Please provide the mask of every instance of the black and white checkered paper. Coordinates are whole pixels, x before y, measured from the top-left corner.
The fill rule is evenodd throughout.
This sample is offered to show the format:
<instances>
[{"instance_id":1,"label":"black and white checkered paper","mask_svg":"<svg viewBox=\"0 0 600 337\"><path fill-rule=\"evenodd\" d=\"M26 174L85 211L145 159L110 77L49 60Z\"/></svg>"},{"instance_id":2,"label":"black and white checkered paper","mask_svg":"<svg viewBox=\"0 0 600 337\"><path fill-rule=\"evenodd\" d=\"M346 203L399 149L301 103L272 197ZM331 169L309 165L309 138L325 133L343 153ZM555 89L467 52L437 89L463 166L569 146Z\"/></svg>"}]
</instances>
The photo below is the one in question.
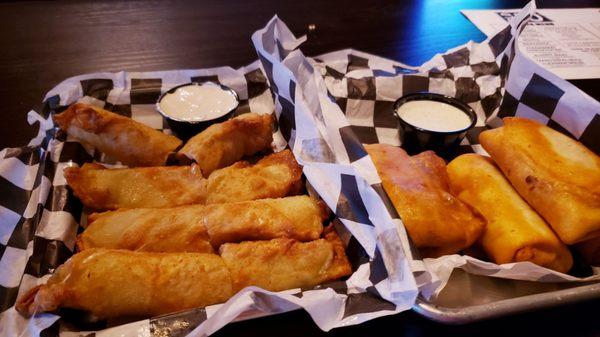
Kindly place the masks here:
<instances>
[{"instance_id":1,"label":"black and white checkered paper","mask_svg":"<svg viewBox=\"0 0 600 337\"><path fill-rule=\"evenodd\" d=\"M401 146L398 131L398 121L393 112L393 103L401 96L412 93L426 91L452 96L466 103L476 111L478 118L475 128L468 132L457 153L474 152L487 155L478 142L479 132L502 125L501 117L519 116L537 120L578 140L598 154L600 143L600 104L577 88L536 64L519 50L518 37L536 8L533 1L513 19L510 26L480 44L471 42L438 55L419 67L413 67L354 50L345 50L329 53L310 60L299 60L294 51L284 49L286 38L278 40L275 55L288 55L282 62L296 77L303 78L295 72L320 73L322 79L312 78L318 84L304 84L302 93L307 100L319 98L320 102L309 107L317 126L308 131L296 126L295 135L321 131L321 139L330 146L337 162L353 164L369 185L381 187L379 177L373 177L372 164L361 143L382 143ZM560 273L529 263L518 263L499 265L458 254L434 259L424 259L425 273L415 259L410 262L422 295L430 299L442 290L454 268L461 268L471 273L503 278L549 282L578 282L600 279L600 268L592 268L589 277L577 277ZM303 139L300 145L297 139L293 149L301 158L303 152L319 152L307 145ZM270 82L275 88L285 84L281 79L283 71L279 71ZM380 217L377 221L370 219L375 226L389 228L388 220ZM409 241L401 225L399 233L403 243ZM372 202L364 192L363 203ZM387 238L378 234L379 244ZM388 199L382 196L383 204L389 205ZM296 122L300 110L296 105ZM406 256L417 256L412 254L405 249ZM395 213L391 209L390 216L395 219ZM344 146L339 146L338 138ZM321 91L324 85L327 92ZM266 70L265 60L261 58Z\"/></svg>"},{"instance_id":2,"label":"black and white checkered paper","mask_svg":"<svg viewBox=\"0 0 600 337\"><path fill-rule=\"evenodd\" d=\"M39 314L30 319L23 318L13 309L16 299L34 286L44 283L55 269L73 254L76 235L82 231L85 215L81 204L68 187L61 171L66 167L96 161L116 165L120 165L90 147L68 138L66 134L55 129L50 117L76 102L87 102L131 118L169 134L168 126L154 107L160 94L174 86L192 81L210 80L232 87L238 94L242 102L237 112L272 113L275 108L268 81L258 62L237 70L227 67L210 69L136 73L101 73L78 76L64 81L47 94L42 116L32 111L28 117L31 123L40 123L40 132L27 147L2 150L0 164L0 250L0 336L78 336L93 333L97 336L118 334L123 336L208 335L232 321L268 315L303 308L311 315L318 326L325 330L340 326L356 324L375 317L391 314L410 308L418 292L409 276L407 293L399 294L408 298L400 303L387 295L398 277L389 275L381 253L375 248L376 237L371 225L354 233L349 232L338 218L333 222L344 243L354 272L348 279L324 284L312 289L296 289L275 293L252 287L244 289L226 303L184 312L116 326L111 322L82 323L80 315L63 311L58 315L49 313ZM334 183L345 192L339 202L344 204L344 217L355 219L363 217L362 210L352 208L360 182L350 173ZM288 125L282 119L273 140L277 150L286 146ZM308 188L318 195L328 194L316 188ZM314 182L307 174L309 186ZM410 276L410 270L405 267L406 274Z\"/></svg>"},{"instance_id":3,"label":"black and white checkered paper","mask_svg":"<svg viewBox=\"0 0 600 337\"><path fill-rule=\"evenodd\" d=\"M389 205L371 162L361 143L385 143L400 146L397 120L393 114L392 105L397 98L413 92L428 91L455 97L468 104L477 112L478 120L475 129L470 131L461 145L459 153L475 152L486 154L477 141L481 131L501 125L501 117L517 115L537 120L573 137L597 152L600 136L597 124L599 103L567 82L548 72L522 54L518 47L517 39L535 8L532 2L516 17L508 28L480 44L470 42L435 57L420 67L410 67L397 62L353 50L343 50L308 59L295 49L302 40L293 37L282 22L275 18L261 35L253 37L261 61L273 86L279 118L288 120L290 145L297 157L308 162L337 164L328 174L314 177L325 186L338 179L337 175L355 173L365 180L360 195L363 205L375 202L369 198L370 187L378 191L384 205ZM549 282L587 281L599 278L597 268L592 268L593 276L579 277L559 273L528 263L505 264L501 266L467 256L455 255L434 259L417 260L407 247L408 237L400 224L399 236L404 255L408 257L421 293L428 298L440 292L454 268L462 268L472 273L497 277ZM369 223L381 231L389 230L392 223L401 223L393 209L389 208L389 217L367 209L367 217L357 221L362 225ZM390 235L377 234L378 244L385 246ZM350 231L365 228L353 222L346 224ZM333 209L337 204L335 195L327 202ZM265 38L269 32L275 37L274 42ZM382 249L384 257L394 253ZM295 96L295 102L289 99L292 91Z\"/></svg>"}]
</instances>

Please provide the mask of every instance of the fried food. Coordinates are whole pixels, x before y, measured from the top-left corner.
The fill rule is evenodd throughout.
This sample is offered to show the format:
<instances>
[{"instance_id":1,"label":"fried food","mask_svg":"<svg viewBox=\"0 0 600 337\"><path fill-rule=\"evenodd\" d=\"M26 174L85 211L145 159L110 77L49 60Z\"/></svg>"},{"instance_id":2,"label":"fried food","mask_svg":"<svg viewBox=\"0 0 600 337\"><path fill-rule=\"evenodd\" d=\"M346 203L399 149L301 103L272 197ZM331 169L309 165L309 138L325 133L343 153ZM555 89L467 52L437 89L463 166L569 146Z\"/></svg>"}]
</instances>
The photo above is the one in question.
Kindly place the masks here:
<instances>
[{"instance_id":1,"label":"fried food","mask_svg":"<svg viewBox=\"0 0 600 337\"><path fill-rule=\"evenodd\" d=\"M323 231L322 223L326 215L324 208L319 202L308 196L296 196L278 199L269 199L223 204L181 206L183 207L157 209L149 208L127 209L94 214L88 217L88 228L76 239L79 251L97 247L159 252L190 252L211 253L222 244L228 242L239 242L247 240L266 240L282 237L290 238L300 241L309 241L318 239Z\"/></svg>"},{"instance_id":2,"label":"fried food","mask_svg":"<svg viewBox=\"0 0 600 337\"><path fill-rule=\"evenodd\" d=\"M300 193L302 186L301 176L302 170L289 149L265 157L253 165L244 161L240 161L228 167L213 172L208 179L207 188L208 195L205 203L209 204L242 201L266 198L277 198Z\"/></svg>"},{"instance_id":3,"label":"fried food","mask_svg":"<svg viewBox=\"0 0 600 337\"><path fill-rule=\"evenodd\" d=\"M107 318L124 316L147 317L224 302L233 295L230 272L220 257L213 254L183 253L142 253L123 250L90 249L74 255L64 264L60 266L45 284L33 289L17 301L16 309L25 316L56 309L62 307L86 310L99 318Z\"/></svg>"},{"instance_id":4,"label":"fried food","mask_svg":"<svg viewBox=\"0 0 600 337\"><path fill-rule=\"evenodd\" d=\"M382 144L365 145L365 147L372 159L382 180L383 186L400 216L411 239L424 257L435 257L455 253L471 245L479 238L485 227L485 223L481 216L451 194L449 188L445 162L431 151L427 151L411 157L401 148Z\"/></svg>"},{"instance_id":5,"label":"fried food","mask_svg":"<svg viewBox=\"0 0 600 337\"><path fill-rule=\"evenodd\" d=\"M222 123L212 125L202 132L190 139L178 153L178 157L185 157L194 160L201 168L204 175L209 176L214 170L228 166L240 160L244 156L248 156L264 150L269 149L272 142L272 125L273 121L271 115L259 115L255 113L247 113Z\"/></svg>"},{"instance_id":6,"label":"fried food","mask_svg":"<svg viewBox=\"0 0 600 337\"><path fill-rule=\"evenodd\" d=\"M459 199L467 203L477 210L487 220L487 226L480 240L482 247L491 259L498 264L527 261L564 273L568 272L572 265L573 261L569 250L558 238L548 225L518 194L490 159L476 154L466 154L458 157L448 164L447 168L451 190L455 192Z\"/></svg>"},{"instance_id":7,"label":"fried food","mask_svg":"<svg viewBox=\"0 0 600 337\"><path fill-rule=\"evenodd\" d=\"M145 208L123 209L101 213L95 213L88 216L88 227L77 237L77 247L79 251L95 248L125 249L137 251L160 252L182 252L215 253L210 243L207 229L203 222L205 215L204 205L190 205L173 208Z\"/></svg>"},{"instance_id":8,"label":"fried food","mask_svg":"<svg viewBox=\"0 0 600 337\"><path fill-rule=\"evenodd\" d=\"M505 118L503 127L482 132L479 138L481 145L491 156L517 191L549 224L565 244L573 244L600 236L600 158L580 143L560 133L538 123L524 118Z\"/></svg>"},{"instance_id":9,"label":"fried food","mask_svg":"<svg viewBox=\"0 0 600 337\"><path fill-rule=\"evenodd\" d=\"M190 204L204 203L206 196L206 181L202 176L199 168L195 165L189 166L153 167L122 169L107 169L101 165L85 163L81 168L73 167L65 168L63 172L67 182L77 197L81 200L84 205L97 210L105 210L121 208L160 207L171 207Z\"/></svg>"},{"instance_id":10,"label":"fried food","mask_svg":"<svg viewBox=\"0 0 600 337\"><path fill-rule=\"evenodd\" d=\"M203 179L199 168L195 163L191 166L156 167L123 169L107 169L97 164L84 164L82 168L71 167L64 170L65 178L77 197L88 207L98 210L110 210L120 208L154 208L173 207L192 204L211 204L253 200L267 198L278 198L300 193L302 187L301 170L290 151L286 150L265 157L253 165L243 160L229 167L215 171L208 179Z\"/></svg>"},{"instance_id":11,"label":"fried food","mask_svg":"<svg viewBox=\"0 0 600 337\"><path fill-rule=\"evenodd\" d=\"M214 254L190 253L156 253L98 248L88 249L74 255L64 264L60 266L45 284L34 288L19 299L16 304L17 311L28 317L36 313L52 311L62 307L85 310L100 318L106 318L126 316L147 317L224 302L241 289L248 286L259 286L272 291L303 287L312 287L320 283L336 279L351 274L351 268L340 240L333 231L329 231L323 239L302 243L293 239L281 238L268 241L252 241L240 243L228 243L221 246L221 256Z\"/></svg>"},{"instance_id":12,"label":"fried food","mask_svg":"<svg viewBox=\"0 0 600 337\"><path fill-rule=\"evenodd\" d=\"M318 239L323 231L323 222L327 215L324 205L309 196L303 195L276 199L266 199L226 204L205 205L206 215L203 221L209 234L211 244L216 248L227 242L239 242L249 240L267 240L275 238L288 238L300 241L310 241Z\"/></svg>"},{"instance_id":13,"label":"fried food","mask_svg":"<svg viewBox=\"0 0 600 337\"><path fill-rule=\"evenodd\" d=\"M157 166L164 165L169 154L177 149L183 143L178 138L163 133L131 119L94 106L81 103L76 103L60 114L53 116L55 123L63 130L77 140L91 145L106 154L117 159L127 166Z\"/></svg>"},{"instance_id":14,"label":"fried food","mask_svg":"<svg viewBox=\"0 0 600 337\"><path fill-rule=\"evenodd\" d=\"M344 251L342 243L334 231L329 231L323 239L302 243L292 239L280 238L267 241L249 241L236 244L228 242L220 247L220 254L231 273L234 292L247 286L254 285L273 291L297 288L309 288L324 282L333 280L351 274L351 268Z\"/></svg>"}]
</instances>

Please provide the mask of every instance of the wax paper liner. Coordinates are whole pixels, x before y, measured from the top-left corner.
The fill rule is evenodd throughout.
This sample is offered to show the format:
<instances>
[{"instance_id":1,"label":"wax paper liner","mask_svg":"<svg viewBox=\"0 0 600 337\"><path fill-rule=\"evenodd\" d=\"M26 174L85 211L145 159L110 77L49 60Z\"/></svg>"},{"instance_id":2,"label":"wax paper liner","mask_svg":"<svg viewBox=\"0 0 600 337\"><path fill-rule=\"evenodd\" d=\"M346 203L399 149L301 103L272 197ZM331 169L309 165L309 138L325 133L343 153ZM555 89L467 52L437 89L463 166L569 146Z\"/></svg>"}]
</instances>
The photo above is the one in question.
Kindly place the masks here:
<instances>
[{"instance_id":1,"label":"wax paper liner","mask_svg":"<svg viewBox=\"0 0 600 337\"><path fill-rule=\"evenodd\" d=\"M578 140L598 154L600 147L600 103L566 81L549 72L524 55L518 47L518 37L536 8L533 1L513 18L508 27L482 43L471 42L437 55L420 67L413 67L372 55L349 49L330 53L311 59L304 58L299 51L290 50L298 40L286 34L283 24L276 19L267 27L275 30L276 43L268 46L263 34L263 43L273 56L283 60L278 63L258 54L265 69L273 68L273 75L269 76L275 93L282 92L278 98L284 115L294 116L286 109L288 89L286 70L302 80L292 84L302 86L301 94L309 101L315 101L308 108L319 127L304 131L303 125L297 126L291 136L296 137L294 151L301 159L305 150L306 134L320 132L323 139L327 139L336 160L355 167L357 172L371 185L379 189L381 185L371 161L361 144L384 143L399 146L398 119L394 116L392 106L396 99L409 93L427 91L452 96L466 103L476 111L478 118L476 127L468 132L459 149L458 154L473 152L487 155L478 142L479 133L487 129L500 126L502 116L520 116L536 120ZM571 275L560 273L529 263L517 263L498 265L467 256L456 255L420 260L417 253L405 249L422 295L432 300L445 286L453 269L462 268L470 273L503 278L547 282L580 282L600 279L600 269L587 266ZM386 216L371 221L377 229L388 230L393 225ZM409 241L402 225L398 225L402 243ZM389 200L380 192L381 202L389 207ZM395 213L389 210L395 224L401 224ZM363 204L374 204L373 200L363 196ZM295 106L296 122L300 119L298 106ZM386 237L378 236L384 246ZM260 39L256 35L252 38L256 42Z\"/></svg>"},{"instance_id":2,"label":"wax paper liner","mask_svg":"<svg viewBox=\"0 0 600 337\"><path fill-rule=\"evenodd\" d=\"M268 315L302 308L308 312L320 328L327 330L335 327L355 324L377 317L409 309L418 294L406 259L396 254L392 258L382 255L376 245L378 232L372 225L348 224L336 218L333 222L344 243L354 272L349 278L320 285L313 289L296 289L275 293L252 287L246 288L225 303L125 324L121 321L89 322L87 317L78 312L63 310L59 314L45 313L26 319L19 315L13 306L17 298L34 286L45 282L56 267L65 262L73 253L76 235L82 231L85 218L83 207L66 184L62 171L66 167L96 161L117 167L121 164L90 147L68 138L65 133L56 129L50 116L61 111L74 102L83 101L132 118L169 134L168 126L155 109L155 102L160 94L174 86L192 81L212 80L235 89L242 101L236 114L248 112L273 113L274 105L268 82L257 61L250 65L236 70L226 67L201 70L184 70L132 73L98 73L79 76L65 80L46 95L42 115L32 111L28 116L30 123L39 123L40 131L27 147L7 149L0 152L0 254L0 300L0 336L76 336L89 334L131 336L205 336L234 320ZM338 167L334 162L321 165L304 165L309 192L328 201L339 212L343 209L344 218L361 219L366 216L364 209L354 209L355 193L362 193L364 181L357 179L351 167ZM286 120L282 119L274 136L275 150L282 150L286 145ZM398 245L396 230L388 245ZM328 181L325 187L319 181ZM312 155L325 155L312 151ZM373 209L382 206L376 203Z\"/></svg>"}]
</instances>

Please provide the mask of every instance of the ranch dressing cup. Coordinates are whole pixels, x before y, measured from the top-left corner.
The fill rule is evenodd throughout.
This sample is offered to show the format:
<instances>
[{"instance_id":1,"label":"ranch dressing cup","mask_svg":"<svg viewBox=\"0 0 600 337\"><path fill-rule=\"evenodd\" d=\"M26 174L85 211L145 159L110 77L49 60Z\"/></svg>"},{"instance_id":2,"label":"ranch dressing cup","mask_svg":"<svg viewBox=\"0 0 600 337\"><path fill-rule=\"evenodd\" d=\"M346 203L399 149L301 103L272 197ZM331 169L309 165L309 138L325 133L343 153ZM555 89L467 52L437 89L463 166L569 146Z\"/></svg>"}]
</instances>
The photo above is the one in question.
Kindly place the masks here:
<instances>
[{"instance_id":1,"label":"ranch dressing cup","mask_svg":"<svg viewBox=\"0 0 600 337\"><path fill-rule=\"evenodd\" d=\"M174 87L162 94L159 98L156 107L160 114L166 119L169 126L173 133L183 140L186 140L201 132L209 126L215 123L219 123L231 118L239 103L239 99L237 93L230 88L222 85L211 82L204 82L200 83L194 82Z\"/></svg>"},{"instance_id":2,"label":"ranch dressing cup","mask_svg":"<svg viewBox=\"0 0 600 337\"><path fill-rule=\"evenodd\" d=\"M477 117L473 109L466 104L451 97L432 93L416 93L403 96L394 103L394 112L399 120L399 130L402 147L411 155L427 150L433 150L439 155L447 159L451 158L455 155L459 145L469 129L474 127Z\"/></svg>"}]
</instances>

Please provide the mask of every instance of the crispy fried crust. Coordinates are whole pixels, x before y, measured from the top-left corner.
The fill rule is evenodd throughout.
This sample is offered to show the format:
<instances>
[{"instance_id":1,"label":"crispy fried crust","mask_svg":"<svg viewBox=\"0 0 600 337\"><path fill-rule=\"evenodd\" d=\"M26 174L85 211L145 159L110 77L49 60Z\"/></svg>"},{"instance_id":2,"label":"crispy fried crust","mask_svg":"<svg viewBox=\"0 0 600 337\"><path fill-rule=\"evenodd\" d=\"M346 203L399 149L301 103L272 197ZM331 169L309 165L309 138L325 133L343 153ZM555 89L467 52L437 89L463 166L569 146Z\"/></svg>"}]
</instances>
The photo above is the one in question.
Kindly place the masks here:
<instances>
[{"instance_id":1,"label":"crispy fried crust","mask_svg":"<svg viewBox=\"0 0 600 337\"><path fill-rule=\"evenodd\" d=\"M202 216L204 207L200 205L191 205L172 208L146 208L124 209L93 214L88 217L88 226L83 233L78 236L76 243L79 251L95 248L125 249L129 250L155 252L181 252L214 253Z\"/></svg>"},{"instance_id":2,"label":"crispy fried crust","mask_svg":"<svg viewBox=\"0 0 600 337\"><path fill-rule=\"evenodd\" d=\"M558 238L547 224L519 195L489 158L474 154L466 154L458 157L448 164L447 170L452 189L461 200L469 204L481 213L487 221L487 227L480 240L482 247L491 258L498 264L527 261L561 272L568 272L572 265L573 260L569 250Z\"/></svg>"},{"instance_id":3,"label":"crispy fried crust","mask_svg":"<svg viewBox=\"0 0 600 337\"><path fill-rule=\"evenodd\" d=\"M301 174L302 170L290 150L285 150L278 153L272 154L263 158L254 165L241 161L231 166L213 172L208 179L207 188L208 194L206 204L223 203L268 198L277 198L300 193L302 186Z\"/></svg>"},{"instance_id":4,"label":"crispy fried crust","mask_svg":"<svg viewBox=\"0 0 600 337\"><path fill-rule=\"evenodd\" d=\"M296 196L278 199L267 199L226 204L196 205L162 209L144 208L119 210L90 215L87 228L77 239L78 250L98 247L160 252L200 252L209 253L213 252L212 245L216 248L226 242L239 242L247 240L267 240L279 237L292 238L301 241L318 240L323 230L322 222L325 215L319 202L307 196Z\"/></svg>"},{"instance_id":5,"label":"crispy fried crust","mask_svg":"<svg viewBox=\"0 0 600 337\"><path fill-rule=\"evenodd\" d=\"M45 285L33 289L17 301L16 308L21 314L28 317L36 313L55 310L60 307L86 310L99 318L106 318L126 316L151 316L224 302L233 295L230 274L223 261L219 256L212 254L182 253L141 253L122 250L90 249L75 255L57 269Z\"/></svg>"},{"instance_id":6,"label":"crispy fried crust","mask_svg":"<svg viewBox=\"0 0 600 337\"><path fill-rule=\"evenodd\" d=\"M206 216L204 221L209 235L211 244L216 248L227 242L238 242L250 240L267 240L281 237L294 239L300 241L309 241L318 239L323 231L322 223L325 217L323 209L317 201L308 196L303 195L276 199L270 199L224 204L206 205Z\"/></svg>"},{"instance_id":7,"label":"crispy fried crust","mask_svg":"<svg viewBox=\"0 0 600 337\"><path fill-rule=\"evenodd\" d=\"M580 143L560 133L538 123L524 118L505 118L503 127L481 132L479 139L481 144L494 160L520 195L548 222L564 243L571 244L600 236L600 158Z\"/></svg>"},{"instance_id":8,"label":"crispy fried crust","mask_svg":"<svg viewBox=\"0 0 600 337\"><path fill-rule=\"evenodd\" d=\"M239 160L244 156L248 156L264 150L269 149L272 142L272 125L273 121L271 115L259 115L255 113L247 113L222 123L212 125L202 132L190 139L178 153L179 157L185 157L193 160L199 164L205 176L209 176L214 170L228 166Z\"/></svg>"},{"instance_id":9,"label":"crispy fried crust","mask_svg":"<svg viewBox=\"0 0 600 337\"><path fill-rule=\"evenodd\" d=\"M102 165L92 164L84 164L81 168L73 167L65 168L63 172L67 182L77 197L81 200L83 204L93 209L100 210L123 208L156 207L171 207L190 204L204 203L206 196L206 182L197 166L131 168L133 169L105 169Z\"/></svg>"},{"instance_id":10,"label":"crispy fried crust","mask_svg":"<svg viewBox=\"0 0 600 337\"><path fill-rule=\"evenodd\" d=\"M290 151L286 150L266 157L254 165L241 161L229 167L215 171L207 180L203 179L200 171L196 165L175 167L158 167L123 169L108 169L96 164L86 164L81 168L71 167L64 170L65 178L77 197L88 207L99 210L126 208L172 207L191 204L211 204L253 200L267 198L278 198L298 194L302 190L301 169Z\"/></svg>"},{"instance_id":11,"label":"crispy fried crust","mask_svg":"<svg viewBox=\"0 0 600 337\"><path fill-rule=\"evenodd\" d=\"M323 238L332 245L334 256L333 261L326 273L327 274L326 278L323 282L335 280L349 275L352 273L351 265L345 252L345 248L342 242L337 233L332 226L328 226L330 227L325 228Z\"/></svg>"},{"instance_id":12,"label":"crispy fried crust","mask_svg":"<svg viewBox=\"0 0 600 337\"><path fill-rule=\"evenodd\" d=\"M431 151L427 151L415 156L409 157L402 148L381 144L365 145L365 147L372 159L382 180L383 187L400 215L410 237L423 256L428 257L434 257L455 253L471 245L479 238L485 227L485 223L482 218L467 205L453 196L450 192L444 161Z\"/></svg>"},{"instance_id":13,"label":"crispy fried crust","mask_svg":"<svg viewBox=\"0 0 600 337\"><path fill-rule=\"evenodd\" d=\"M60 128L79 141L90 144L103 152L129 166L157 166L164 165L169 154L177 149L182 143L178 138L165 134L133 120L94 106L81 103L76 103L60 114L53 116L54 121Z\"/></svg>"},{"instance_id":14,"label":"crispy fried crust","mask_svg":"<svg viewBox=\"0 0 600 337\"><path fill-rule=\"evenodd\" d=\"M229 243L222 245L220 249L220 254L231 273L234 291L253 285L272 291L278 291L295 288L310 288L324 282L333 280L351 274L351 269L339 239L334 232L323 239L302 243L292 239L280 238L267 241L248 241L237 244Z\"/></svg>"},{"instance_id":15,"label":"crispy fried crust","mask_svg":"<svg viewBox=\"0 0 600 337\"><path fill-rule=\"evenodd\" d=\"M18 300L15 306L19 313L27 317L37 313L55 310L62 307L85 310L100 318L123 317L147 317L224 302L240 289L252 285L275 291L300 287L312 287L320 283L336 279L351 274L351 268L344 251L342 243L333 231L328 231L323 239L302 243L293 239L281 238L268 241L250 241L237 244L229 243L221 246L221 255L194 253L155 253L97 248L88 249L73 256L56 270L47 283L31 290Z\"/></svg>"}]
</instances>

